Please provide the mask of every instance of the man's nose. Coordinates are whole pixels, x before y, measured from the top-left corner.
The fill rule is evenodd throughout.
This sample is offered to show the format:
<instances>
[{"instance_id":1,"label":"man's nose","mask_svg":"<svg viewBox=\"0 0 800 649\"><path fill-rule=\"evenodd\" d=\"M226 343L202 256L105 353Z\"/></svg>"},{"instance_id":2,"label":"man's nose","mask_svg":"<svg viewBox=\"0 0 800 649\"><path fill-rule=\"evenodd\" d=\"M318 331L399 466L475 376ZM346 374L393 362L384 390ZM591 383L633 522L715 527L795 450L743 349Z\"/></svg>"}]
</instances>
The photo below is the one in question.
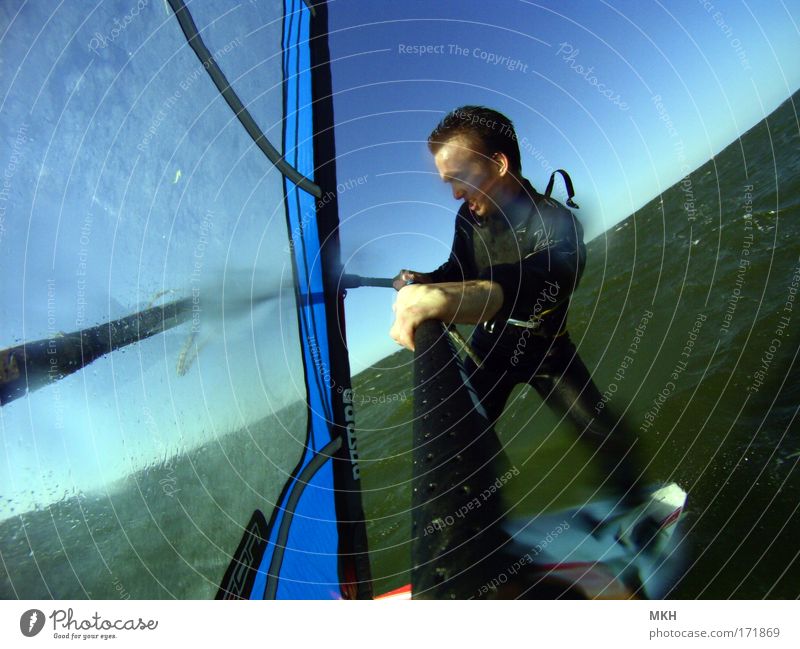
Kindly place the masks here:
<instances>
[{"instance_id":1,"label":"man's nose","mask_svg":"<svg viewBox=\"0 0 800 649\"><path fill-rule=\"evenodd\" d=\"M465 197L465 192L463 188L453 187L452 190L453 196L455 200L461 200Z\"/></svg>"}]
</instances>

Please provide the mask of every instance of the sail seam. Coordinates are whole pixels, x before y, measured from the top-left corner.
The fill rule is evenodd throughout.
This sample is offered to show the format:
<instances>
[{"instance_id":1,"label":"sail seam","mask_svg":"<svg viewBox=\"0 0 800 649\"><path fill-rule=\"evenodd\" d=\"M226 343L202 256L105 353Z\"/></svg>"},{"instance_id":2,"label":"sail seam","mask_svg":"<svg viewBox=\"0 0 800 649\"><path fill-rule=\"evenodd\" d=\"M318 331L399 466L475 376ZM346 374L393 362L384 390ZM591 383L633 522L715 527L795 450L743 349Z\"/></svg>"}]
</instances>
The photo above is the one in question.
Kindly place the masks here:
<instances>
[{"instance_id":1,"label":"sail seam","mask_svg":"<svg viewBox=\"0 0 800 649\"><path fill-rule=\"evenodd\" d=\"M294 487L288 499L275 543L275 547L268 573L264 596L264 599L276 599L279 576L285 552L289 534L289 529L291 525L296 507L305 488L320 468L341 448L343 438L337 437L330 442L313 457L296 478Z\"/></svg>"}]
</instances>

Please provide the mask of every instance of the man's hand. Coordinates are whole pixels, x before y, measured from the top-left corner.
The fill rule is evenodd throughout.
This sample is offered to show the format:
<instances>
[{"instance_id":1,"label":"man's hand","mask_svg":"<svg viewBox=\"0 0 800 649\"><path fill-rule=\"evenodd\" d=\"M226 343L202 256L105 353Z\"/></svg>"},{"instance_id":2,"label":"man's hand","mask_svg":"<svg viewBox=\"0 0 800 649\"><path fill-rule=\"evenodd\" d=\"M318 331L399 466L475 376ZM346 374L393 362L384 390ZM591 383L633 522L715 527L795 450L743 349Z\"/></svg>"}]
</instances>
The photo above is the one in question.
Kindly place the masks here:
<instances>
[{"instance_id":1,"label":"man's hand","mask_svg":"<svg viewBox=\"0 0 800 649\"><path fill-rule=\"evenodd\" d=\"M416 284L425 284L430 283L430 278L427 274L409 270L403 268L393 279L393 286L398 292L410 281Z\"/></svg>"},{"instance_id":2,"label":"man's hand","mask_svg":"<svg viewBox=\"0 0 800 649\"><path fill-rule=\"evenodd\" d=\"M390 331L391 337L399 344L414 351L414 335L417 327L426 320L433 319L441 320L446 323L477 324L491 319L503 305L503 291L499 284L486 280L471 280L463 283L413 284L402 287L399 291L393 309L395 313L395 321Z\"/></svg>"},{"instance_id":3,"label":"man's hand","mask_svg":"<svg viewBox=\"0 0 800 649\"><path fill-rule=\"evenodd\" d=\"M412 284L403 287L399 290L396 301L393 305L395 320L389 335L399 344L410 350L414 351L414 337L416 329L425 320L441 318L446 304L446 294L434 285Z\"/></svg>"}]
</instances>

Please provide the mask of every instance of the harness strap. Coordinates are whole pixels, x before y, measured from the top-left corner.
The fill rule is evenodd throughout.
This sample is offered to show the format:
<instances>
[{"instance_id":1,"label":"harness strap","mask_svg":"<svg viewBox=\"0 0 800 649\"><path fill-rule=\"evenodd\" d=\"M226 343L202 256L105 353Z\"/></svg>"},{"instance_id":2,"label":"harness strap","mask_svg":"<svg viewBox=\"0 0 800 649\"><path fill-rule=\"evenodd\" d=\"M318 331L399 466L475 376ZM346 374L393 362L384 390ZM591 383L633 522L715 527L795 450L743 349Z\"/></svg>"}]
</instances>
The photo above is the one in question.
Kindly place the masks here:
<instances>
[{"instance_id":1,"label":"harness strap","mask_svg":"<svg viewBox=\"0 0 800 649\"><path fill-rule=\"evenodd\" d=\"M575 209L579 209L579 206L572 200L575 194L572 182L570 177L566 171L562 169L558 169L552 173L545 191L544 195L547 199L550 197L554 184L556 173L560 173L564 181L568 197L566 203L566 205Z\"/></svg>"}]
</instances>

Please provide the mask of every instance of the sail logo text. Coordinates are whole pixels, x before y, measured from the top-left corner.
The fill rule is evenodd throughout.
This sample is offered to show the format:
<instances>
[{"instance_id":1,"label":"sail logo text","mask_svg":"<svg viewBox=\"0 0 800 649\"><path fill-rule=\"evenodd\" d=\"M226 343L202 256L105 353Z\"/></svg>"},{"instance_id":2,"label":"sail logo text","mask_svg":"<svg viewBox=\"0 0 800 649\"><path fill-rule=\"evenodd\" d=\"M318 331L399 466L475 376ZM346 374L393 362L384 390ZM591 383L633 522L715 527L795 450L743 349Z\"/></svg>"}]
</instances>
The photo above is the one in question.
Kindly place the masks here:
<instances>
[{"instance_id":1,"label":"sail logo text","mask_svg":"<svg viewBox=\"0 0 800 649\"><path fill-rule=\"evenodd\" d=\"M352 469L353 480L360 480L360 469L358 463L358 456L356 448L355 425L354 410L352 396L352 390L347 389L343 393L343 399L345 406L344 410L346 426L346 436Z\"/></svg>"}]
</instances>

